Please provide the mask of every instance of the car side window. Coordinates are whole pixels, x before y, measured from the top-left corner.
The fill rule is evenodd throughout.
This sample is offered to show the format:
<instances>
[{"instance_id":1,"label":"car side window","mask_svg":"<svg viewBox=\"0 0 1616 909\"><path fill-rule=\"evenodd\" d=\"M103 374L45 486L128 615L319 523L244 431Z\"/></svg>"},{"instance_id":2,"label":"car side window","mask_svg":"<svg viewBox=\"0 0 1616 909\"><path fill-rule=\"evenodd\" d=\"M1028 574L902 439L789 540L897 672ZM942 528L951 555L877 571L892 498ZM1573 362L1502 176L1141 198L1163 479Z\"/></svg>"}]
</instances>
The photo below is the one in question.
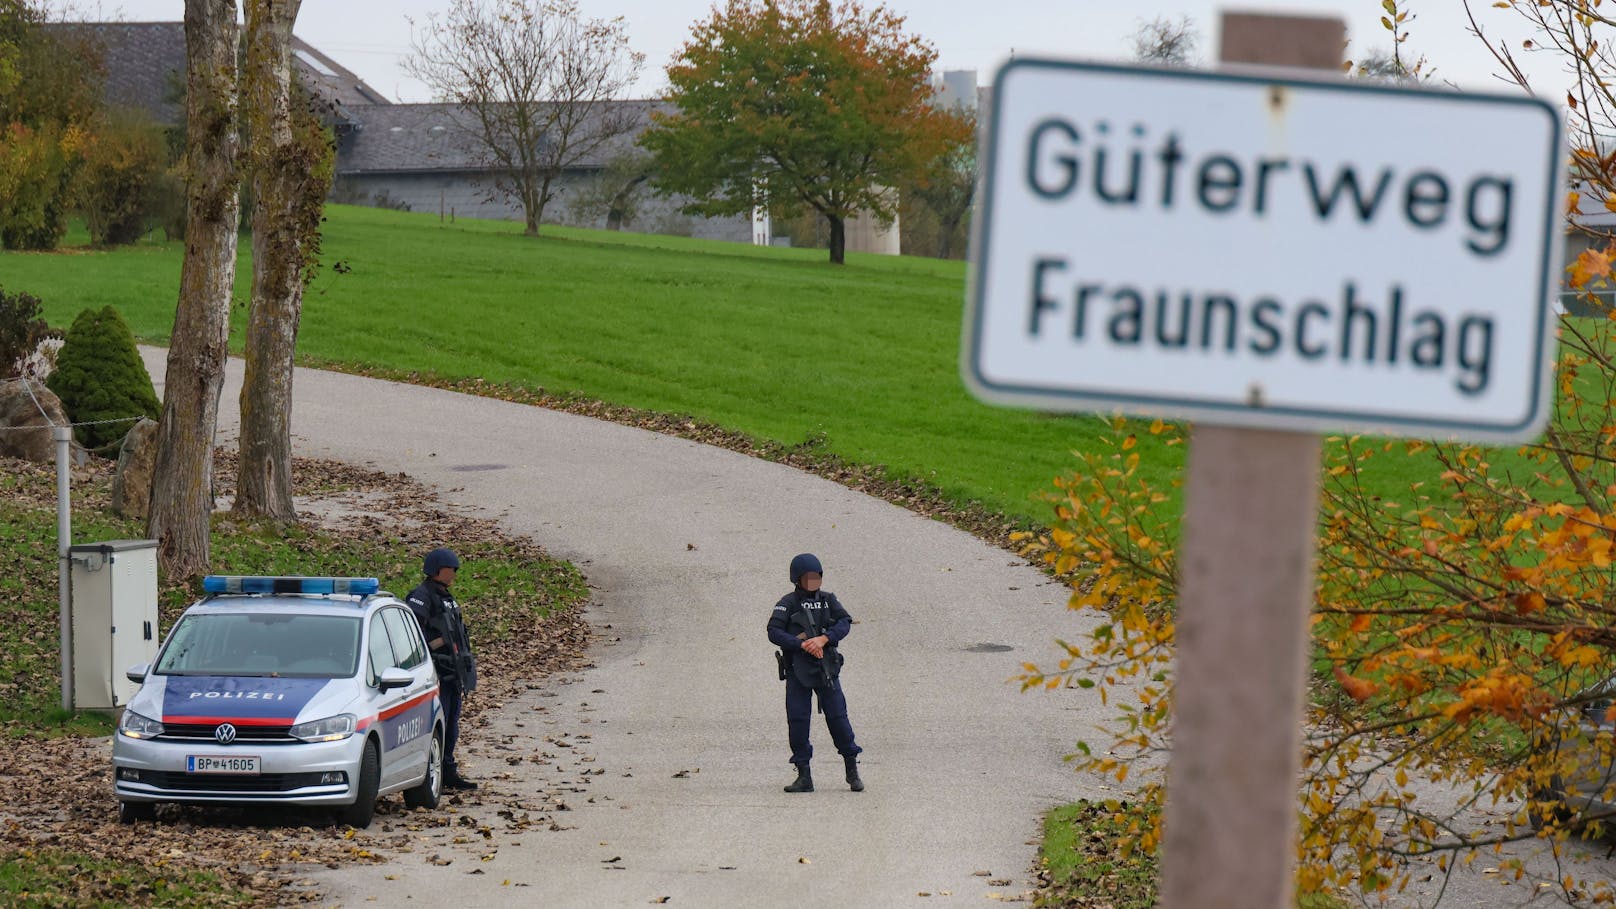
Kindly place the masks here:
<instances>
[{"instance_id":1,"label":"car side window","mask_svg":"<svg viewBox=\"0 0 1616 909\"><path fill-rule=\"evenodd\" d=\"M373 687L379 685L380 675L387 669L396 666L393 648L382 613L378 612L371 618L368 647L369 667L366 681Z\"/></svg>"},{"instance_id":2,"label":"car side window","mask_svg":"<svg viewBox=\"0 0 1616 909\"><path fill-rule=\"evenodd\" d=\"M389 631L396 665L406 669L413 669L421 664L426 658L424 644L421 640L418 625L413 616L397 608L389 608L380 612Z\"/></svg>"}]
</instances>

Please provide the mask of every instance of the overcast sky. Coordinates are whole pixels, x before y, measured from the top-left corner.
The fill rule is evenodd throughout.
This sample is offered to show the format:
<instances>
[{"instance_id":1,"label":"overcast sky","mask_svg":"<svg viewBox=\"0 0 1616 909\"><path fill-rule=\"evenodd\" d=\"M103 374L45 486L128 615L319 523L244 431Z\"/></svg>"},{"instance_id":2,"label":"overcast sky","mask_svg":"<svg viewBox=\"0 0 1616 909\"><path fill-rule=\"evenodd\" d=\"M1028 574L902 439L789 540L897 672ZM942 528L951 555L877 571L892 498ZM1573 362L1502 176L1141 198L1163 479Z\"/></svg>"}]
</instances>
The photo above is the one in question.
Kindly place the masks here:
<instances>
[{"instance_id":1,"label":"overcast sky","mask_svg":"<svg viewBox=\"0 0 1616 909\"><path fill-rule=\"evenodd\" d=\"M1010 54L1118 60L1128 57L1130 36L1144 19L1189 16L1204 36L1203 59L1214 56L1218 10L1227 9L1330 14L1347 19L1350 41L1349 56L1389 45L1389 35L1380 24L1381 0L1030 0L888 0L884 5L906 17L909 30L928 39L939 52L939 69L975 69L982 84ZM394 101L428 101L431 94L399 66L411 47L411 18L420 29L432 13L447 9L450 0L304 0L296 34L352 70ZM1469 28L1461 0L1405 0L1414 17L1406 47L1428 56L1439 77L1467 90L1509 90L1491 76L1498 67ZM632 46L647 56L638 94L653 95L666 84L662 69L688 37L691 25L712 9L712 0L579 0L586 16L625 18ZM183 0L76 0L76 6L128 21L177 21L182 18ZM1491 8L1492 0L1469 0L1479 22L1490 35L1505 36L1516 49L1528 34L1517 13ZM1562 98L1568 79L1547 58L1527 56L1539 95Z\"/></svg>"}]
</instances>

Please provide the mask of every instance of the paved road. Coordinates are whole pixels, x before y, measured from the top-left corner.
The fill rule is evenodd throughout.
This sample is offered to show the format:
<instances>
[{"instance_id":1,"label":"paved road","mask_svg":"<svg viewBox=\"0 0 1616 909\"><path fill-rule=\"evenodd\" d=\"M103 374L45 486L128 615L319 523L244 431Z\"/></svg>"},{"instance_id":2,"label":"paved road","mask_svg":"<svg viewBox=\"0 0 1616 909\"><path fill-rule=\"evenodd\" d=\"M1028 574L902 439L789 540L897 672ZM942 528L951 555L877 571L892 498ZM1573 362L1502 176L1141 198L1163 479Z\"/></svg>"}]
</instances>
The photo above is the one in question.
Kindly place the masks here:
<instances>
[{"instance_id":1,"label":"paved road","mask_svg":"<svg viewBox=\"0 0 1616 909\"><path fill-rule=\"evenodd\" d=\"M1048 807L1098 790L1061 760L1103 715L1088 692L1027 693L1007 682L1023 661L1050 659L1056 634L1074 634L1080 619L1064 608L1065 591L1011 556L954 529L793 469L687 441L538 408L326 372L298 370L293 423L296 452L401 471L451 492L447 498L488 514L583 567L595 592L589 618L605 629L594 668L543 696L505 706L499 740L469 754L469 774L515 773L493 786L567 792L558 773L596 770L561 820L574 829L526 835L471 874L464 858L444 867L410 856L377 868L347 867L316 879L337 902L444 906L502 905L514 897L542 906L642 906L665 895L674 906L892 906L915 902L981 905L989 892L1012 897L1028 889L1039 815ZM764 627L774 600L789 590L787 563L799 551L816 551L826 566L826 582L858 620L845 648L844 682L864 758L865 793L848 792L821 720L815 717L817 793L790 796L783 701ZM220 438L235 438L241 364L232 362L221 410ZM509 768L500 754L559 753L555 738L588 756ZM153 377L163 375L163 351L144 350Z\"/></svg>"},{"instance_id":2,"label":"paved road","mask_svg":"<svg viewBox=\"0 0 1616 909\"><path fill-rule=\"evenodd\" d=\"M470 846L442 852L452 864L433 864L434 839L386 864L316 873L314 879L338 905L641 907L667 896L668 905L718 907L982 905L985 897L1015 897L1028 890L1039 815L1051 805L1108 793L1061 762L1077 737L1093 738L1106 713L1089 691L1021 694L1008 680L1024 661L1052 662L1052 637L1078 634L1083 620L1064 609L1065 591L1004 552L946 526L789 468L674 438L539 408L327 372L298 370L293 425L297 453L405 472L582 566L595 590L589 618L602 629L592 668L504 706L486 730L464 744L468 772L482 776L505 803L525 797L532 815L558 821L514 836L511 817L486 862ZM784 735L783 694L763 631L771 605L786 589L789 557L807 549L821 555L828 583L858 620L846 645L845 680L869 789L847 792L822 722L816 716L816 794L789 796L779 790L792 777ZM1487 873L1502 857L1485 856L1446 883L1445 906L1553 905L1534 887ZM222 406L220 439L235 439L241 363L232 360ZM1441 874L1422 874L1392 905L1427 905L1443 887ZM1599 856L1575 872L1616 878L1608 845L1576 850ZM1555 866L1534 843L1509 848L1550 880ZM165 351L142 349L160 389ZM1498 824L1507 808L1472 814L1476 825Z\"/></svg>"}]
</instances>

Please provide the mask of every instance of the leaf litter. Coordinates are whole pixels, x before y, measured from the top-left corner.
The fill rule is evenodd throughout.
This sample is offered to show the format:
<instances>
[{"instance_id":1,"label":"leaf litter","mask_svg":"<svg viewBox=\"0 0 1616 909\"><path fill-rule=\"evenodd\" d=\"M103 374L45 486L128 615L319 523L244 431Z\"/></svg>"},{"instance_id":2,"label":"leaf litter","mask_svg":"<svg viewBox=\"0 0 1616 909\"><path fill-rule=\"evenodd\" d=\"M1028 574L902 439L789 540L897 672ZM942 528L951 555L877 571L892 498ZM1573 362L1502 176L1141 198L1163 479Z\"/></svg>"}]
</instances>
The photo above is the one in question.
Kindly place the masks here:
<instances>
[{"instance_id":1,"label":"leaf litter","mask_svg":"<svg viewBox=\"0 0 1616 909\"><path fill-rule=\"evenodd\" d=\"M457 853L489 862L501 844L532 833L567 830L554 816L569 809L561 797L585 791L591 774L555 765L536 791L509 772L494 775L492 753L512 740L492 729L502 707L547 686L557 675L586 669L591 630L581 613L588 592L576 570L549 557L535 541L507 534L492 520L460 514L433 490L407 476L334 461L294 458L294 492L300 517L297 528L274 542L315 561L340 541L365 541L380 564L365 572L385 578L417 577L419 554L437 545L453 545L468 561L467 581L492 562L541 579L517 591L505 576L487 596L463 597L479 656L479 688L465 703L460 747L469 773L486 773L479 791L447 793L436 811L409 810L397 794L380 800L373 825L364 831L338 826L324 812L267 806L246 809L162 806L156 823L119 825L112 789L109 736L64 735L32 718L13 716L3 722L7 755L0 763L0 783L10 795L0 807L0 860L63 853L98 857L109 865L78 868L58 895L32 894L38 905L149 904L152 895L131 888L124 870L135 865L159 874L212 873L224 882L218 894L198 893L189 906L268 906L320 902L321 894L305 875L309 870L414 859L449 866ZM7 594L0 617L12 631L12 644L0 653L0 697L54 695L57 642L55 539L19 540L0 529L0 550L23 555L15 588L50 608L33 608ZM0 458L0 505L10 514L49 511L47 527L54 526L55 466ZM94 460L73 470L74 522L119 523L109 508L112 464ZM224 504L215 514L214 543L242 529L225 509L234 489L235 451L220 448L215 455L216 494ZM162 591L164 631L194 594L171 586ZM571 763L595 761L572 748Z\"/></svg>"}]
</instances>

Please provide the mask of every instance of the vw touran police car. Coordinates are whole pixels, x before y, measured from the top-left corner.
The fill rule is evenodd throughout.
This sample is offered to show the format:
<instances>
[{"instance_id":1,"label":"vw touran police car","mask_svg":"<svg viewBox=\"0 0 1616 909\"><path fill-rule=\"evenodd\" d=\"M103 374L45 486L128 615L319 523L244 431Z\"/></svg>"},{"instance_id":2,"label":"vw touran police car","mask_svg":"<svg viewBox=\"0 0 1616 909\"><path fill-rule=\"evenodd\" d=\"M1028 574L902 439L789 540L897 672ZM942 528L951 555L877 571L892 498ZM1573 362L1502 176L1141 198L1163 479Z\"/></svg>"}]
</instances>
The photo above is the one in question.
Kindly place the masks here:
<instances>
[{"instance_id":1,"label":"vw touran police car","mask_svg":"<svg viewBox=\"0 0 1616 909\"><path fill-rule=\"evenodd\" d=\"M1555 732L1536 744L1541 754L1554 762L1555 773L1548 788L1533 795L1529 816L1534 826L1541 827L1551 818L1560 826L1578 830L1597 820L1605 832L1616 831L1616 675L1579 693L1575 700L1578 706L1555 717Z\"/></svg>"},{"instance_id":2,"label":"vw touran police car","mask_svg":"<svg viewBox=\"0 0 1616 909\"><path fill-rule=\"evenodd\" d=\"M113 746L115 790L123 823L153 818L158 802L330 806L343 822L359 828L370 824L378 796L401 791L410 807L435 807L441 793L444 723L435 671L416 620L404 603L379 589L375 578L207 577L204 598L187 609L169 633L154 664L130 668L128 677L142 685L121 716Z\"/></svg>"}]
</instances>

